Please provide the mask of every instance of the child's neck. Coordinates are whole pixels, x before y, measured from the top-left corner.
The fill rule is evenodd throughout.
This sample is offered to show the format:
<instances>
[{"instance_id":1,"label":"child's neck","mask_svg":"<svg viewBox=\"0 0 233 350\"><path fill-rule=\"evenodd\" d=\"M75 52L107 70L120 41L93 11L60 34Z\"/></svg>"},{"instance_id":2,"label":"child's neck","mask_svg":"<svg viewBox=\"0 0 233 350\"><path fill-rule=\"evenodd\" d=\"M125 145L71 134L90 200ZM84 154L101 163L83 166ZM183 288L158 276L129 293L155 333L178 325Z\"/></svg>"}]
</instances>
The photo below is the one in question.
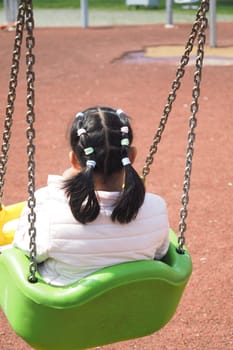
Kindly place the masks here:
<instances>
[{"instance_id":1,"label":"child's neck","mask_svg":"<svg viewBox=\"0 0 233 350\"><path fill-rule=\"evenodd\" d=\"M124 172L122 171L123 172L113 174L109 177L107 179L103 179L103 177L99 175L95 175L95 189L98 191L118 192L122 190L123 181L124 177Z\"/></svg>"}]
</instances>

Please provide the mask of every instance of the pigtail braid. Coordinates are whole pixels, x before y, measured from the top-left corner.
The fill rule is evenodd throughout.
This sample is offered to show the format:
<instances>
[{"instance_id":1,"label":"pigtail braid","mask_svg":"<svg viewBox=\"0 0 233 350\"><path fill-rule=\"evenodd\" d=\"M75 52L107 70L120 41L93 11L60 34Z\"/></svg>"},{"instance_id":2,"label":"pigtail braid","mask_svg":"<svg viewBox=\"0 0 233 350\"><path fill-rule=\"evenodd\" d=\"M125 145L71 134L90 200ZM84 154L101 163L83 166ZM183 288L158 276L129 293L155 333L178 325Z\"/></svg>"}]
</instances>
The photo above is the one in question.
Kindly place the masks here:
<instances>
[{"instance_id":1,"label":"pigtail braid","mask_svg":"<svg viewBox=\"0 0 233 350\"><path fill-rule=\"evenodd\" d=\"M120 196L112 213L111 217L113 221L117 221L121 223L128 223L132 220L135 219L142 204L143 204L145 196L145 188L142 180L137 173L133 167L129 164L125 166L125 183L124 188Z\"/></svg>"},{"instance_id":2,"label":"pigtail braid","mask_svg":"<svg viewBox=\"0 0 233 350\"><path fill-rule=\"evenodd\" d=\"M94 150L92 147L88 147L88 137L86 129L83 126L83 113L79 113L77 117L77 124L76 129L77 135L79 139L79 144L82 151L84 153L83 158L86 162L81 172L80 172L75 176L65 181L63 187L68 198L71 211L76 220L84 224L94 221L97 217L99 213L100 207L96 195L94 187L94 169L96 165L94 154Z\"/></svg>"},{"instance_id":3,"label":"pigtail braid","mask_svg":"<svg viewBox=\"0 0 233 350\"><path fill-rule=\"evenodd\" d=\"M100 209L98 201L95 192L94 188L93 173L93 166L88 166L75 176L69 179L64 182L64 187L66 194L69 199L69 203L72 213L76 220L84 224L95 220L99 213Z\"/></svg>"},{"instance_id":4,"label":"pigtail braid","mask_svg":"<svg viewBox=\"0 0 233 350\"><path fill-rule=\"evenodd\" d=\"M124 114L121 110L116 112L119 112L119 117L124 124L121 128L122 137L121 140L121 148L122 164L125 169L125 182L124 187L117 202L113 211L111 217L113 221L117 221L121 223L127 223L136 218L139 210L144 201L145 195L145 189L144 184L142 180L138 174L132 166L130 161L128 157L129 152L129 148L130 142L128 136L129 129L127 125L128 119L124 119Z\"/></svg>"}]
</instances>

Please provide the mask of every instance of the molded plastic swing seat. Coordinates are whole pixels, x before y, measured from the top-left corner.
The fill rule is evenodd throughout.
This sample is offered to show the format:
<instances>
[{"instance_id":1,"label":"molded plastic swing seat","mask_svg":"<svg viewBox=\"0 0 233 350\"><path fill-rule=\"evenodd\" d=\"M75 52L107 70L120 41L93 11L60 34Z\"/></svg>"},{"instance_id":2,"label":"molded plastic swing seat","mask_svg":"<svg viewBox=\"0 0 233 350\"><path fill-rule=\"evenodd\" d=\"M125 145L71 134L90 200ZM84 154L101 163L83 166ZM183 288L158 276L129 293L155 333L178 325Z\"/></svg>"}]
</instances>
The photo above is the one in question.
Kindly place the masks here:
<instances>
[{"instance_id":1,"label":"molded plastic swing seat","mask_svg":"<svg viewBox=\"0 0 233 350\"><path fill-rule=\"evenodd\" d=\"M163 261L143 261L129 262L105 268L94 273L74 284L64 287L56 287L45 284L38 274L39 281L34 284L28 282L29 261L22 252L15 248L4 251L0 256L0 304L14 331L33 347L38 350L73 350L84 349L148 335L160 329L171 319L175 312L185 287L191 274L192 268L191 258L187 251L183 255L176 253L177 237L171 230L171 242L169 250Z\"/></svg>"},{"instance_id":2,"label":"molded plastic swing seat","mask_svg":"<svg viewBox=\"0 0 233 350\"><path fill-rule=\"evenodd\" d=\"M21 202L19 203L7 206L3 206L0 210L0 246L10 244L13 240L15 229L12 224L11 226L11 221L13 224L13 221L19 218L23 208L25 207L26 203L27 202Z\"/></svg>"}]
</instances>

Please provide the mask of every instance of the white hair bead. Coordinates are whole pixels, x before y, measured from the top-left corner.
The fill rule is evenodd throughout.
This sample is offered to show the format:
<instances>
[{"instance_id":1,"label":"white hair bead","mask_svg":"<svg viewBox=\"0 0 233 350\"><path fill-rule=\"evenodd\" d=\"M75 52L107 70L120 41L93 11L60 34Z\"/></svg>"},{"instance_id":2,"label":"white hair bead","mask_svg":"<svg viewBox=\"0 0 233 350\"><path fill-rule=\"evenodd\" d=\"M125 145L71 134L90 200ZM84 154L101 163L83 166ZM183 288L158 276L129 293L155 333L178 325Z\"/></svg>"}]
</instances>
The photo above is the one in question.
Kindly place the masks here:
<instances>
[{"instance_id":1,"label":"white hair bead","mask_svg":"<svg viewBox=\"0 0 233 350\"><path fill-rule=\"evenodd\" d=\"M123 110L119 109L117 109L116 112L116 113L119 117L121 114L124 114Z\"/></svg>"},{"instance_id":2,"label":"white hair bead","mask_svg":"<svg viewBox=\"0 0 233 350\"><path fill-rule=\"evenodd\" d=\"M78 136L82 136L80 135L85 134L87 133L87 130L82 128L78 129L77 132Z\"/></svg>"},{"instance_id":3,"label":"white hair bead","mask_svg":"<svg viewBox=\"0 0 233 350\"><path fill-rule=\"evenodd\" d=\"M123 126L122 128L121 126L121 131L122 133L126 133L126 135L129 131L129 130L128 126Z\"/></svg>"},{"instance_id":4,"label":"white hair bead","mask_svg":"<svg viewBox=\"0 0 233 350\"><path fill-rule=\"evenodd\" d=\"M123 166L125 166L131 164L130 159L127 157L124 158L123 157L121 161Z\"/></svg>"},{"instance_id":5,"label":"white hair bead","mask_svg":"<svg viewBox=\"0 0 233 350\"><path fill-rule=\"evenodd\" d=\"M80 136L88 131L85 130L87 129L81 128L77 130L77 135Z\"/></svg>"},{"instance_id":6,"label":"white hair bead","mask_svg":"<svg viewBox=\"0 0 233 350\"><path fill-rule=\"evenodd\" d=\"M84 117L84 113L82 112L78 112L75 117L75 118Z\"/></svg>"},{"instance_id":7,"label":"white hair bead","mask_svg":"<svg viewBox=\"0 0 233 350\"><path fill-rule=\"evenodd\" d=\"M93 160L87 160L86 163L87 168L89 166L95 168L96 164L97 163Z\"/></svg>"}]
</instances>

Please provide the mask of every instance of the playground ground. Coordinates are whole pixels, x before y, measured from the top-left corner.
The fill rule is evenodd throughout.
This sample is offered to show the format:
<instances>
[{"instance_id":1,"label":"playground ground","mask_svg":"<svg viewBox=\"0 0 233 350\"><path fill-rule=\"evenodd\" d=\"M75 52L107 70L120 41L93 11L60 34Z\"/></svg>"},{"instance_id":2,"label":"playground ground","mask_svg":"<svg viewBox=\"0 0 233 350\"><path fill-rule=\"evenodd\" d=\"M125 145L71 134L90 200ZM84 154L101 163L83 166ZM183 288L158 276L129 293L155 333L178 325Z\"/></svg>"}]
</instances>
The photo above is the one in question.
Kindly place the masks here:
<instances>
[{"instance_id":1,"label":"playground ground","mask_svg":"<svg viewBox=\"0 0 233 350\"><path fill-rule=\"evenodd\" d=\"M143 50L157 46L170 45L169 56L175 44L184 46L190 33L191 23L175 25L173 29L167 29L161 24L137 26L100 26L87 29L75 28L36 28L36 121L37 148L36 183L38 188L46 183L47 174L56 173L60 174L69 165L67 160L68 144L66 137L67 126L75 113L90 105L103 104L123 109L132 117L132 122L135 132L135 144L138 149L138 157L135 165L139 172L142 167L174 78L179 58L173 55L171 59L144 59ZM187 237L187 245L193 258L193 273L174 318L160 331L148 337L97 348L103 350L229 350L233 348L233 283L232 274L233 262L232 253L233 243L232 236L233 168L232 158L233 142L232 131L233 127L232 114L233 107L232 90L233 65L224 57L209 65L205 64L203 73L190 198ZM180 200L182 189L188 119L190 114L189 107L191 101L194 67L189 65L184 80L177 97L147 182L147 189L160 194L167 200L171 226L177 231L179 219ZM5 191L5 203L9 204L22 200L27 196L26 181L25 110L25 99L24 64L22 64L19 80L14 122ZM4 115L14 32L0 31L0 38L0 103L1 115ZM29 346L13 333L1 311L0 314L0 350L31 350ZM218 23L218 46L222 48L233 47L233 22L228 23ZM132 53L140 53L137 60L126 59Z\"/></svg>"}]
</instances>

